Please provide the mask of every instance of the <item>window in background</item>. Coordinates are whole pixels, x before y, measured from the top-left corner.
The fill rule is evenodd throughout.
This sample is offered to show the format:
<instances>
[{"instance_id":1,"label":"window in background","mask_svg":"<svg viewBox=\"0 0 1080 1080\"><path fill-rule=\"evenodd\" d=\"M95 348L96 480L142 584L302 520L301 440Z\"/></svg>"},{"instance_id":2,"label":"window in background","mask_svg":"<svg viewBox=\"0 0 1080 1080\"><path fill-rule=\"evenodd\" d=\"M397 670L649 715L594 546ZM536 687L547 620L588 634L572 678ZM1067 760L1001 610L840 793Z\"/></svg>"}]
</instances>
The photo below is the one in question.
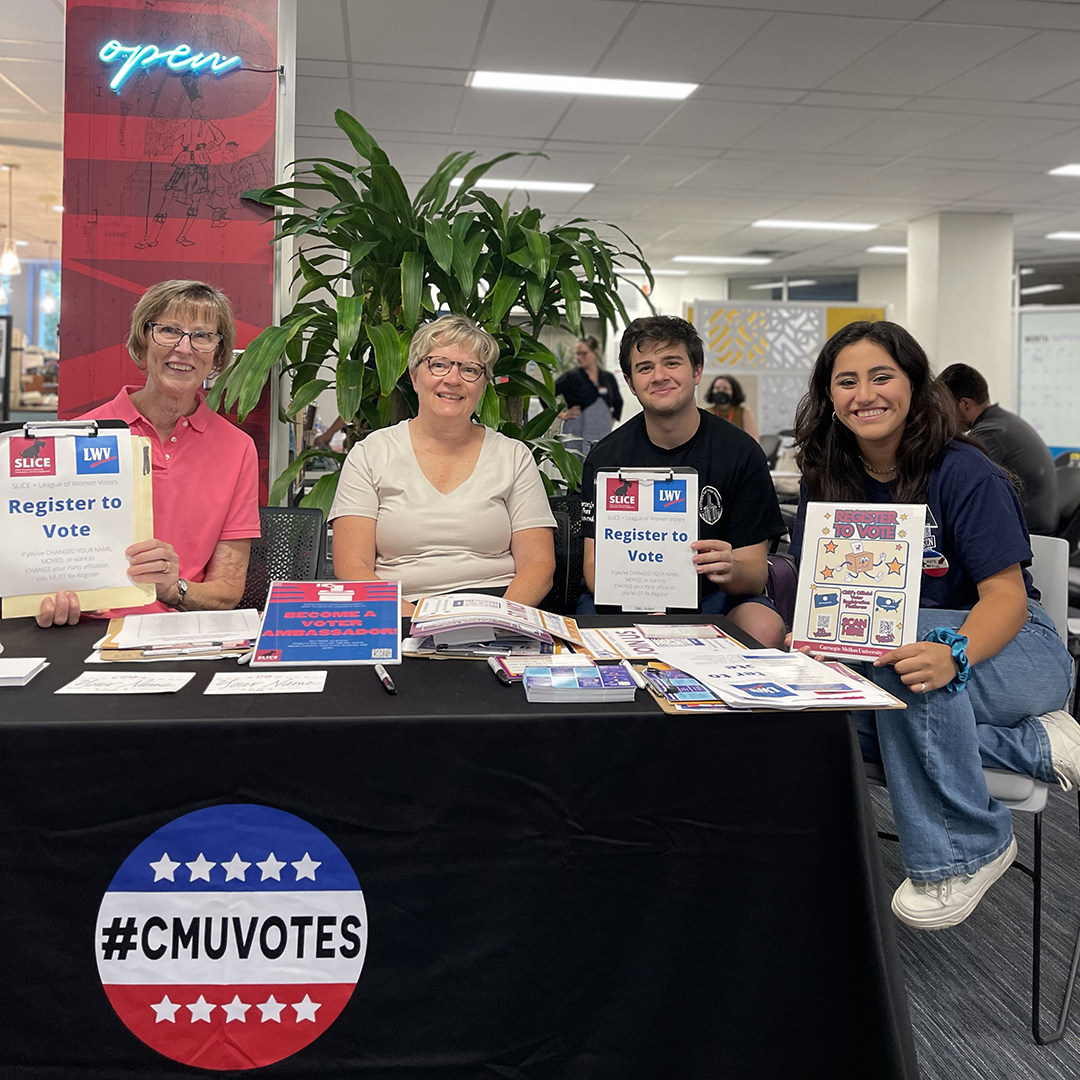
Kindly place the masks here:
<instances>
[{"instance_id":1,"label":"window in background","mask_svg":"<svg viewBox=\"0 0 1080 1080\"><path fill-rule=\"evenodd\" d=\"M728 299L743 301L766 301L783 299L784 275L774 273L770 275L734 276L728 278Z\"/></svg>"},{"instance_id":2,"label":"window in background","mask_svg":"<svg viewBox=\"0 0 1080 1080\"><path fill-rule=\"evenodd\" d=\"M32 270L34 279L35 315L33 322L35 329L34 344L47 351L54 352L58 350L58 336L60 305L60 274L58 269L52 269L48 264L34 264Z\"/></svg>"},{"instance_id":3,"label":"window in background","mask_svg":"<svg viewBox=\"0 0 1080 1080\"><path fill-rule=\"evenodd\" d=\"M1030 265L1022 265L1018 268L1019 278L1019 302L1021 306L1042 305L1071 305L1080 304L1080 262L1065 263L1045 263Z\"/></svg>"},{"instance_id":4,"label":"window in background","mask_svg":"<svg viewBox=\"0 0 1080 1080\"><path fill-rule=\"evenodd\" d=\"M728 299L746 301L856 302L858 298L858 277L856 272L824 273L799 273L730 277L728 281Z\"/></svg>"}]
</instances>

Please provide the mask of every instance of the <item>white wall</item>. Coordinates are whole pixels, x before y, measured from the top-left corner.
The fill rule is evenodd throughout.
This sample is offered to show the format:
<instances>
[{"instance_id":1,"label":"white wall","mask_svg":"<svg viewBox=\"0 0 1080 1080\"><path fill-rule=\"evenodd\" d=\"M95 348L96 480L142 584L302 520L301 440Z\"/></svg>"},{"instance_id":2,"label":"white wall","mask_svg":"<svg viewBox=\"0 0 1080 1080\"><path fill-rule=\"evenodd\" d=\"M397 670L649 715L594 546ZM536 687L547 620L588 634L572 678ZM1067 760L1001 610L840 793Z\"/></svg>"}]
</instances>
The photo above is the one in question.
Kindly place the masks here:
<instances>
[{"instance_id":1,"label":"white wall","mask_svg":"<svg viewBox=\"0 0 1080 1080\"><path fill-rule=\"evenodd\" d=\"M905 264L893 266L871 266L861 267L858 272L858 304L868 306L884 305L886 313L886 319L907 327L907 268Z\"/></svg>"}]
</instances>

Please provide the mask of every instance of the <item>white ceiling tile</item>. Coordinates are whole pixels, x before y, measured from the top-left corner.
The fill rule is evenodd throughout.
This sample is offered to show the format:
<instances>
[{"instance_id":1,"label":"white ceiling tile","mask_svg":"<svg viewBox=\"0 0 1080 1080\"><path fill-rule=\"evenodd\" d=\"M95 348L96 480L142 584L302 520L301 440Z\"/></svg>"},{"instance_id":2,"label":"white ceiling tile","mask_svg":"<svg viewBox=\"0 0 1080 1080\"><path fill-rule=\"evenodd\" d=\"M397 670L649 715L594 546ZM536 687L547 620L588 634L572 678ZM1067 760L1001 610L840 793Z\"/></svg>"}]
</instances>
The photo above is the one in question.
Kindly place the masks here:
<instances>
[{"instance_id":1,"label":"white ceiling tile","mask_svg":"<svg viewBox=\"0 0 1080 1080\"><path fill-rule=\"evenodd\" d=\"M925 93L1023 40L1030 32L1016 29L920 23L908 26L825 83L823 89L895 94L920 94Z\"/></svg>"},{"instance_id":2,"label":"white ceiling tile","mask_svg":"<svg viewBox=\"0 0 1080 1080\"><path fill-rule=\"evenodd\" d=\"M582 197L576 207L577 212L587 217L603 217L609 220L614 217L629 217L636 213L642 212L656 200L656 196L636 194L618 191L597 189Z\"/></svg>"},{"instance_id":3,"label":"white ceiling tile","mask_svg":"<svg viewBox=\"0 0 1080 1080\"><path fill-rule=\"evenodd\" d=\"M632 185L650 189L667 188L680 182L707 165L707 159L661 154L638 154L626 155L605 179L605 184Z\"/></svg>"},{"instance_id":4,"label":"white ceiling tile","mask_svg":"<svg viewBox=\"0 0 1080 1080\"><path fill-rule=\"evenodd\" d=\"M648 101L633 99L618 99L582 96L577 98L552 134L555 139L594 142L625 142L636 143L642 141L678 107L677 103L666 101Z\"/></svg>"},{"instance_id":5,"label":"white ceiling tile","mask_svg":"<svg viewBox=\"0 0 1080 1080\"><path fill-rule=\"evenodd\" d=\"M787 108L739 141L737 145L740 149L822 150L855 131L880 119L884 114L879 111L857 109L808 107L796 105Z\"/></svg>"},{"instance_id":6,"label":"white ceiling tile","mask_svg":"<svg viewBox=\"0 0 1080 1080\"><path fill-rule=\"evenodd\" d=\"M584 4L576 0L544 0L543 4L531 0L494 0L475 63L480 70L539 72L554 74L585 75L592 73L597 61L634 9L634 4L623 0L593 0Z\"/></svg>"},{"instance_id":7,"label":"white ceiling tile","mask_svg":"<svg viewBox=\"0 0 1080 1080\"><path fill-rule=\"evenodd\" d=\"M904 95L892 95L827 91L810 91L799 98L799 104L816 106L869 108L884 110L895 110L903 108L918 99Z\"/></svg>"},{"instance_id":8,"label":"white ceiling tile","mask_svg":"<svg viewBox=\"0 0 1080 1080\"><path fill-rule=\"evenodd\" d=\"M451 132L464 89L377 81L357 81L352 84L356 107L355 117L369 130L379 128L403 131Z\"/></svg>"},{"instance_id":9,"label":"white ceiling tile","mask_svg":"<svg viewBox=\"0 0 1080 1080\"><path fill-rule=\"evenodd\" d=\"M1080 81L1076 81L1060 89L1044 95L1040 98L1040 102L1065 104L1070 105L1080 105Z\"/></svg>"},{"instance_id":10,"label":"white ceiling tile","mask_svg":"<svg viewBox=\"0 0 1080 1080\"><path fill-rule=\"evenodd\" d=\"M987 189L986 195L1011 204L1026 205L1039 201L1066 198L1071 199L1076 206L1080 207L1080 179L1027 174L1023 176L1016 175L1001 185Z\"/></svg>"},{"instance_id":11,"label":"white ceiling tile","mask_svg":"<svg viewBox=\"0 0 1080 1080\"><path fill-rule=\"evenodd\" d=\"M685 220L741 223L773 215L790 201L789 196L766 193L729 197L722 192L708 193L703 191L667 194L650 207L649 214L655 220L681 221Z\"/></svg>"},{"instance_id":12,"label":"white ceiling tile","mask_svg":"<svg viewBox=\"0 0 1080 1080\"><path fill-rule=\"evenodd\" d=\"M60 42L64 42L65 19L63 10L48 2L37 2L33 3L9 3L4 5L2 37L9 39ZM84 18L95 18L98 14L92 10L80 15ZM103 43L108 38L101 38Z\"/></svg>"},{"instance_id":13,"label":"white ceiling tile","mask_svg":"<svg viewBox=\"0 0 1080 1080\"><path fill-rule=\"evenodd\" d=\"M916 19L936 6L941 0L741 0L736 6L773 11L813 13L901 19ZM704 0L704 5L720 7L735 6L732 0ZM684 0L652 0L661 3L680 3Z\"/></svg>"},{"instance_id":14,"label":"white ceiling tile","mask_svg":"<svg viewBox=\"0 0 1080 1080\"><path fill-rule=\"evenodd\" d=\"M761 181L758 186L763 191L790 193L800 195L831 192L838 183L857 183L858 179L871 175L874 170L866 168L853 169L844 165L827 163L805 163L785 170Z\"/></svg>"},{"instance_id":15,"label":"white ceiling tile","mask_svg":"<svg viewBox=\"0 0 1080 1080\"><path fill-rule=\"evenodd\" d=\"M350 65L344 61L335 61L320 59L309 59L297 58L295 71L298 76L310 76L326 78L334 78L347 79L350 75Z\"/></svg>"},{"instance_id":16,"label":"white ceiling tile","mask_svg":"<svg viewBox=\"0 0 1080 1080\"><path fill-rule=\"evenodd\" d=\"M945 0L932 11L932 17L935 22L958 22L993 25L1080 30L1080 8L1074 3L1063 3L1056 0L1025 0L1021 3L1011 0Z\"/></svg>"},{"instance_id":17,"label":"white ceiling tile","mask_svg":"<svg viewBox=\"0 0 1080 1080\"><path fill-rule=\"evenodd\" d=\"M386 153L391 163L403 177L425 179L431 175L450 151L445 145L429 145L414 143L393 142L383 140L380 144Z\"/></svg>"},{"instance_id":18,"label":"white ceiling tile","mask_svg":"<svg viewBox=\"0 0 1080 1080\"><path fill-rule=\"evenodd\" d=\"M294 150L296 159L312 157L331 158L355 165L359 163L359 159L350 142L345 138L338 139L303 135L297 134L295 140Z\"/></svg>"},{"instance_id":19,"label":"white ceiling tile","mask_svg":"<svg viewBox=\"0 0 1080 1080\"><path fill-rule=\"evenodd\" d=\"M742 160L725 157L711 163L691 176L679 187L683 190L709 190L717 192L755 190L762 181L769 177L774 176L787 168L786 162L775 160Z\"/></svg>"},{"instance_id":20,"label":"white ceiling tile","mask_svg":"<svg viewBox=\"0 0 1080 1080\"><path fill-rule=\"evenodd\" d=\"M799 90L759 87L743 87L711 83L707 83L700 86L693 96L694 101L707 100L775 104L792 104L806 98L806 91Z\"/></svg>"},{"instance_id":21,"label":"white ceiling tile","mask_svg":"<svg viewBox=\"0 0 1080 1080\"><path fill-rule=\"evenodd\" d=\"M867 52L903 28L904 23L892 20L854 19L822 15L777 14L750 43L742 48L716 72L711 81L747 86L763 86L814 89Z\"/></svg>"},{"instance_id":22,"label":"white ceiling tile","mask_svg":"<svg viewBox=\"0 0 1080 1080\"><path fill-rule=\"evenodd\" d=\"M1058 135L1000 153L999 160L1031 165L1043 170L1067 163L1080 161L1080 126L1076 126Z\"/></svg>"},{"instance_id":23,"label":"white ceiling tile","mask_svg":"<svg viewBox=\"0 0 1080 1080\"><path fill-rule=\"evenodd\" d=\"M837 193L878 197L898 196L911 191L919 184L949 175L949 170L902 165L879 168L869 172L861 172L856 177L854 169L852 178L838 181L832 188Z\"/></svg>"},{"instance_id":24,"label":"white ceiling tile","mask_svg":"<svg viewBox=\"0 0 1080 1080\"><path fill-rule=\"evenodd\" d=\"M548 156L523 159L527 162L526 176L532 179L555 181L559 180L580 182L607 183L609 175L622 159L624 155L616 153L582 152L561 152L548 152Z\"/></svg>"},{"instance_id":25,"label":"white ceiling tile","mask_svg":"<svg viewBox=\"0 0 1080 1080\"><path fill-rule=\"evenodd\" d=\"M459 68L471 68L477 41L489 0L347 0L352 59L359 62Z\"/></svg>"},{"instance_id":26,"label":"white ceiling tile","mask_svg":"<svg viewBox=\"0 0 1080 1080\"><path fill-rule=\"evenodd\" d=\"M743 138L780 113L783 107L772 105L690 100L648 140L654 145L683 146L696 146L719 150L736 145Z\"/></svg>"},{"instance_id":27,"label":"white ceiling tile","mask_svg":"<svg viewBox=\"0 0 1080 1080\"><path fill-rule=\"evenodd\" d=\"M343 61L347 59L344 25L341 0L301 0L296 21L296 54L298 59L337 60Z\"/></svg>"},{"instance_id":28,"label":"white ceiling tile","mask_svg":"<svg viewBox=\"0 0 1080 1080\"><path fill-rule=\"evenodd\" d=\"M299 75L296 80L296 125L333 125L335 109L345 109L351 113L353 108L349 82L342 80ZM357 119L367 127L367 121L363 115L358 115Z\"/></svg>"},{"instance_id":29,"label":"white ceiling tile","mask_svg":"<svg viewBox=\"0 0 1080 1080\"><path fill-rule=\"evenodd\" d=\"M830 145L829 149L839 153L884 153L898 158L927 147L945 137L972 127L981 122L980 117L924 112L910 109L885 113L868 125Z\"/></svg>"},{"instance_id":30,"label":"white ceiling tile","mask_svg":"<svg viewBox=\"0 0 1080 1080\"><path fill-rule=\"evenodd\" d=\"M935 199L945 198L958 199L972 197L1002 186L1015 180L1017 174L1005 172L989 172L977 169L962 171L956 171L916 185L910 189L910 194Z\"/></svg>"},{"instance_id":31,"label":"white ceiling tile","mask_svg":"<svg viewBox=\"0 0 1080 1080\"><path fill-rule=\"evenodd\" d=\"M1003 100L1028 101L1061 88L1074 80L1080 67L1080 32L1054 30L1036 34L935 90L933 94L957 98L972 98L984 101Z\"/></svg>"},{"instance_id":32,"label":"white ceiling tile","mask_svg":"<svg viewBox=\"0 0 1080 1080\"><path fill-rule=\"evenodd\" d=\"M48 112L62 113L64 105L63 80L63 66L53 61L0 61L0 73L25 95ZM12 91L10 86L5 85L4 89L13 95L15 108L19 111L30 110L37 111L31 103ZM1 108L8 108L6 94L5 101Z\"/></svg>"},{"instance_id":33,"label":"white ceiling tile","mask_svg":"<svg viewBox=\"0 0 1080 1080\"><path fill-rule=\"evenodd\" d=\"M1011 117L988 118L962 132L949 137L947 141L934 144L921 153L931 156L936 152L958 159L969 159L991 161L1005 153L1075 129L1075 125L1063 121L1035 120Z\"/></svg>"},{"instance_id":34,"label":"white ceiling tile","mask_svg":"<svg viewBox=\"0 0 1080 1080\"><path fill-rule=\"evenodd\" d=\"M462 92L461 105L454 131L459 134L520 135L528 137L547 138L573 100L572 96L559 94L529 94L497 90L465 88Z\"/></svg>"},{"instance_id":35,"label":"white ceiling tile","mask_svg":"<svg viewBox=\"0 0 1080 1080\"><path fill-rule=\"evenodd\" d=\"M703 82L734 52L769 20L769 14L744 10L714 9L695 5L642 3L611 48L596 67L596 74L611 77Z\"/></svg>"}]
</instances>

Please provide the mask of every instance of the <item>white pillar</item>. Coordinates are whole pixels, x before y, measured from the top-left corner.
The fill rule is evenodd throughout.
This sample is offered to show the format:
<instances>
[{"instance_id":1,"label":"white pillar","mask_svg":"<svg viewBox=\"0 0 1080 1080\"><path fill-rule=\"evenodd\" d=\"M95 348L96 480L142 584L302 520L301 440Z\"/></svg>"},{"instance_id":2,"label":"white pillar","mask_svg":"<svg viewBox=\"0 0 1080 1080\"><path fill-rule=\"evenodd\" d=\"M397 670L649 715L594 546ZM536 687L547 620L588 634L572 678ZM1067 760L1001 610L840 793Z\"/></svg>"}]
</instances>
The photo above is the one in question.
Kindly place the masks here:
<instances>
[{"instance_id":1,"label":"white pillar","mask_svg":"<svg viewBox=\"0 0 1080 1080\"><path fill-rule=\"evenodd\" d=\"M935 372L957 362L967 363L981 372L990 386L992 401L1014 409L1012 326L1013 221L1010 215L949 212L931 215L908 224L907 299L907 327L927 352Z\"/></svg>"},{"instance_id":2,"label":"white pillar","mask_svg":"<svg viewBox=\"0 0 1080 1080\"><path fill-rule=\"evenodd\" d=\"M886 312L885 319L907 327L907 271L905 265L860 266L858 273L858 302L861 307L883 305Z\"/></svg>"}]
</instances>

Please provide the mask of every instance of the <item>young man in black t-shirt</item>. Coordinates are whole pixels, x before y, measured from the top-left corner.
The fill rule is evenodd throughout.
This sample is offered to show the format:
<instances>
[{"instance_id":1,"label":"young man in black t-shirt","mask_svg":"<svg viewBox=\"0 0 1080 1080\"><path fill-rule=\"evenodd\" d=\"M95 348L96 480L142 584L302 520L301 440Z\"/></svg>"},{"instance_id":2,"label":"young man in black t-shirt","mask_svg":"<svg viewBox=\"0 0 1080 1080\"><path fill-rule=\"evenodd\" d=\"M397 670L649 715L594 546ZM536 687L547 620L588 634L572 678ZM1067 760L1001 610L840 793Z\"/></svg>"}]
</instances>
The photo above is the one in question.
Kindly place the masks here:
<instances>
[{"instance_id":1,"label":"young man in black t-shirt","mask_svg":"<svg viewBox=\"0 0 1080 1080\"><path fill-rule=\"evenodd\" d=\"M693 467L698 473L699 496L698 515L699 539L690 545L699 579L699 612L725 615L767 647L781 647L787 628L763 592L767 578L767 542L785 531L764 454L755 440L730 423L697 407L694 394L702 374L704 359L701 339L691 324L676 317L656 316L632 321L620 343L620 364L630 390L643 406L639 414L594 445L585 462L582 481L582 533L584 539L584 576L589 592L582 597L578 613L592 612L595 577L595 482L597 470L608 468Z\"/></svg>"}]
</instances>

